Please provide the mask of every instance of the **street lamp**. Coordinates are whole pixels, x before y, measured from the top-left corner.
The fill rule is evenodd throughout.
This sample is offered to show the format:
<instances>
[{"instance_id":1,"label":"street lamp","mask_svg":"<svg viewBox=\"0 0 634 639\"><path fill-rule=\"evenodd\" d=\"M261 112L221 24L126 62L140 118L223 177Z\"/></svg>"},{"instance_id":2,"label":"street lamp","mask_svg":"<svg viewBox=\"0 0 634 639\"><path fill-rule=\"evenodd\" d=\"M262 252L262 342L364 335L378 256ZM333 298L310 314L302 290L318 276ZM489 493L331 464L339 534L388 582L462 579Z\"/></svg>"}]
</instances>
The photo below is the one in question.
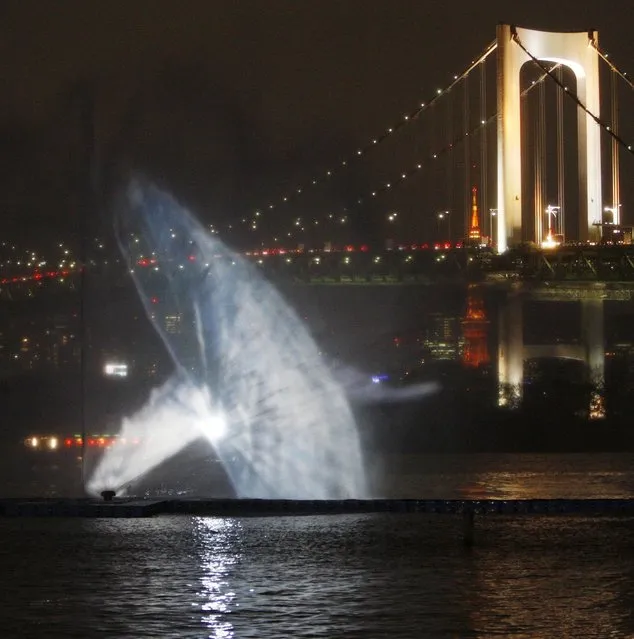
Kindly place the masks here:
<instances>
[{"instance_id":1,"label":"street lamp","mask_svg":"<svg viewBox=\"0 0 634 639\"><path fill-rule=\"evenodd\" d=\"M391 250L394 243L394 233L397 229L393 228L388 232L388 236L386 240L386 249ZM393 212L388 214L387 218L387 222L393 225L396 223L398 216L398 212Z\"/></svg>"},{"instance_id":2,"label":"street lamp","mask_svg":"<svg viewBox=\"0 0 634 639\"><path fill-rule=\"evenodd\" d=\"M548 230L546 238L542 243L542 247L547 248L553 248L558 245L554 238L553 225L553 218L557 216L557 213L560 209L560 207L549 204L546 209L546 213L548 217Z\"/></svg>"},{"instance_id":3,"label":"street lamp","mask_svg":"<svg viewBox=\"0 0 634 639\"><path fill-rule=\"evenodd\" d=\"M451 242L451 228L450 223L451 225L450 211L446 210L437 213L438 225L438 229L439 235L441 232L440 226L441 226L443 220L447 219L447 232L448 236L447 240Z\"/></svg>"}]
</instances>

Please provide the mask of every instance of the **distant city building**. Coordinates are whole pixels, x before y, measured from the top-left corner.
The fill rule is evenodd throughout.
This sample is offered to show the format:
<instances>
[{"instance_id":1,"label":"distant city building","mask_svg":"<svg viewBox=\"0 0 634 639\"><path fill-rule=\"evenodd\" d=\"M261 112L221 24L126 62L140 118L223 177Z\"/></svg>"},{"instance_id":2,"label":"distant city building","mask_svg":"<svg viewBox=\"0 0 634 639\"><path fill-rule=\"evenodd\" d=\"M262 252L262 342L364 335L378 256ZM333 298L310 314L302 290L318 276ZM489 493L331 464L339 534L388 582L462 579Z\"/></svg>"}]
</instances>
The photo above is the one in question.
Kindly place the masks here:
<instances>
[{"instance_id":1,"label":"distant city building","mask_svg":"<svg viewBox=\"0 0 634 639\"><path fill-rule=\"evenodd\" d=\"M455 361L461 359L464 348L464 339L462 334L461 317L439 313L433 313L428 316L428 326L423 344L432 360L450 360Z\"/></svg>"},{"instance_id":2,"label":"distant city building","mask_svg":"<svg viewBox=\"0 0 634 639\"><path fill-rule=\"evenodd\" d=\"M180 334L182 331L182 315L180 312L175 314L168 314L164 316L164 326L166 333L171 334Z\"/></svg>"}]
</instances>

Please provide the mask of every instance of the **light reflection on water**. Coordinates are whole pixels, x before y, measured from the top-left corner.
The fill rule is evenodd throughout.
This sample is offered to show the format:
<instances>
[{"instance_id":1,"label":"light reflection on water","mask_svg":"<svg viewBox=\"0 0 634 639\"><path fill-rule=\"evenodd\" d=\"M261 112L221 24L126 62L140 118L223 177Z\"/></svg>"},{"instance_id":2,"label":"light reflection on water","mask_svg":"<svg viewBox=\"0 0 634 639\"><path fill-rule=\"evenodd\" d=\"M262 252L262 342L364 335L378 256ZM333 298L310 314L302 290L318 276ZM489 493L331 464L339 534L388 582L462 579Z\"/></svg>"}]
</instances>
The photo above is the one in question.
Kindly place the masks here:
<instances>
[{"instance_id":1,"label":"light reflection on water","mask_svg":"<svg viewBox=\"0 0 634 639\"><path fill-rule=\"evenodd\" d=\"M634 520L612 518L484 517L477 520L476 547L469 552L461 546L459 518L410 514L312 517L230 518L161 517L147 520L0 519L0 637L103 637L141 639L148 637L293 638L383 637L410 639L425 637L634 637L634 599Z\"/></svg>"},{"instance_id":2,"label":"light reflection on water","mask_svg":"<svg viewBox=\"0 0 634 639\"><path fill-rule=\"evenodd\" d=\"M230 589L230 581L234 566L240 561L239 545L241 522L235 519L195 517L194 522L194 530L201 542L201 567L204 575L200 578L202 588L198 595L201 601L200 606L203 613L201 620L211 630L210 638L219 639L227 639L234 636L233 626L229 620L232 604L237 594Z\"/></svg>"},{"instance_id":3,"label":"light reflection on water","mask_svg":"<svg viewBox=\"0 0 634 639\"><path fill-rule=\"evenodd\" d=\"M386 515L246 518L168 516L145 520L0 519L0 637L145 639L150 637L275 638L389 637L393 639L523 637L634 637L634 519L570 517L479 517L476 526L476 548L467 552L461 544L459 519L450 516ZM618 455L538 455L402 456L375 469L389 495L397 497L634 497L634 454Z\"/></svg>"}]
</instances>

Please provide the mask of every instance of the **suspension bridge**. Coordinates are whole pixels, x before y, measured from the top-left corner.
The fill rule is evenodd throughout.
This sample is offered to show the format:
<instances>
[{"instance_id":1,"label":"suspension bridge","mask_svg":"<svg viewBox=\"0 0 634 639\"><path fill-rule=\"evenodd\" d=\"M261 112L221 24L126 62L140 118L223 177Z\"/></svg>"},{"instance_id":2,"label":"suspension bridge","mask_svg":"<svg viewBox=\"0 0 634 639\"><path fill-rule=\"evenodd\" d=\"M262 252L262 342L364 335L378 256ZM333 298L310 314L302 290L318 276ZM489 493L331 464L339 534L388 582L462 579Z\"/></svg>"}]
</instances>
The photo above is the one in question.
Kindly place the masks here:
<instances>
[{"instance_id":1,"label":"suspension bridge","mask_svg":"<svg viewBox=\"0 0 634 639\"><path fill-rule=\"evenodd\" d=\"M444 276L478 279L505 274L540 280L634 281L634 246L621 191L622 177L627 190L634 168L631 123L625 119L634 91L634 83L599 45L599 34L595 30L562 33L538 31L500 23L494 39L449 82L344 156L234 222L209 227L231 245L238 245L237 236L248 235L246 257L277 276L314 284L428 282ZM62 256L59 268L26 267L27 260L12 262L11 269L2 264L0 288L41 285L43 281L65 278L92 264L97 250L84 255ZM339 209L321 205L328 190L365 172L370 157L385 152L391 157L388 177L353 196ZM380 227L380 240L364 243L358 231L366 225ZM138 255L138 268L156 264L151 255ZM397 155L392 144L400 137ZM413 148L405 151L402 141Z\"/></svg>"},{"instance_id":2,"label":"suspension bridge","mask_svg":"<svg viewBox=\"0 0 634 639\"><path fill-rule=\"evenodd\" d=\"M396 211L386 214L386 237L401 224L407 224L410 234L438 232L436 239L456 245L487 245L501 253L527 243L549 250L563 244L631 244L631 228L624 225L621 184L623 157L634 155L634 148L619 125L621 93L630 99L634 84L600 46L597 31L564 33L546 32L499 24L495 39L449 83L345 157L241 219L241 224L253 232L253 247L328 247L338 235L336 228L377 208L377 201L387 202L417 181L420 204L403 223ZM321 189L326 189L392 140L409 130L416 149L412 163L352 200L347 206L310 219L299 211ZM217 231L230 235L233 225ZM600 90L602 77L609 91Z\"/></svg>"}]
</instances>

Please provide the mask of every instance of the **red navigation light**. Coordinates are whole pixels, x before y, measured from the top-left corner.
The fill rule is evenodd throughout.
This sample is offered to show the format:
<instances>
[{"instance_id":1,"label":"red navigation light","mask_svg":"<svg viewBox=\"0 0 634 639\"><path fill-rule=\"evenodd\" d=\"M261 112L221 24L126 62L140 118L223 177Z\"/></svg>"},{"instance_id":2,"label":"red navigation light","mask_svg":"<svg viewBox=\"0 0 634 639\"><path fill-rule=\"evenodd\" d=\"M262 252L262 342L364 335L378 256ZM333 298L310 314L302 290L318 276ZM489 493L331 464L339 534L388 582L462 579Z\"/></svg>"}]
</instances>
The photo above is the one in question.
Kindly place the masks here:
<instances>
[{"instance_id":1,"label":"red navigation light","mask_svg":"<svg viewBox=\"0 0 634 639\"><path fill-rule=\"evenodd\" d=\"M151 299L151 303L154 304L158 304L159 302L159 298L157 297L152 297Z\"/></svg>"},{"instance_id":2,"label":"red navigation light","mask_svg":"<svg viewBox=\"0 0 634 639\"><path fill-rule=\"evenodd\" d=\"M96 440L92 439L89 439L88 441L88 445L91 446L95 446L96 444Z\"/></svg>"},{"instance_id":3,"label":"red navigation light","mask_svg":"<svg viewBox=\"0 0 634 639\"><path fill-rule=\"evenodd\" d=\"M71 447L73 442L74 441L70 438L66 438L64 442L65 447Z\"/></svg>"},{"instance_id":4,"label":"red navigation light","mask_svg":"<svg viewBox=\"0 0 634 639\"><path fill-rule=\"evenodd\" d=\"M444 244L444 248L446 249L450 249L451 247L451 243L449 242L445 242Z\"/></svg>"},{"instance_id":5,"label":"red navigation light","mask_svg":"<svg viewBox=\"0 0 634 639\"><path fill-rule=\"evenodd\" d=\"M34 279L37 280L41 280L43 277L44 276L40 273L36 273L34 276Z\"/></svg>"},{"instance_id":6,"label":"red navigation light","mask_svg":"<svg viewBox=\"0 0 634 639\"><path fill-rule=\"evenodd\" d=\"M369 251L369 247L367 245L363 245L360 247L360 251L363 252L367 252Z\"/></svg>"},{"instance_id":7,"label":"red navigation light","mask_svg":"<svg viewBox=\"0 0 634 639\"><path fill-rule=\"evenodd\" d=\"M348 245L345 247L345 251L348 252L353 252L355 251L355 247L352 245Z\"/></svg>"},{"instance_id":8,"label":"red navigation light","mask_svg":"<svg viewBox=\"0 0 634 639\"><path fill-rule=\"evenodd\" d=\"M188 258L189 261L192 262L196 261L196 257L194 255L190 255Z\"/></svg>"},{"instance_id":9,"label":"red navigation light","mask_svg":"<svg viewBox=\"0 0 634 639\"><path fill-rule=\"evenodd\" d=\"M140 259L137 262L138 265L143 267L147 267L149 264L150 263L148 259L144 258Z\"/></svg>"},{"instance_id":10,"label":"red navigation light","mask_svg":"<svg viewBox=\"0 0 634 639\"><path fill-rule=\"evenodd\" d=\"M455 246L455 248L461 248L463 247L463 243L461 242L457 242Z\"/></svg>"}]
</instances>

